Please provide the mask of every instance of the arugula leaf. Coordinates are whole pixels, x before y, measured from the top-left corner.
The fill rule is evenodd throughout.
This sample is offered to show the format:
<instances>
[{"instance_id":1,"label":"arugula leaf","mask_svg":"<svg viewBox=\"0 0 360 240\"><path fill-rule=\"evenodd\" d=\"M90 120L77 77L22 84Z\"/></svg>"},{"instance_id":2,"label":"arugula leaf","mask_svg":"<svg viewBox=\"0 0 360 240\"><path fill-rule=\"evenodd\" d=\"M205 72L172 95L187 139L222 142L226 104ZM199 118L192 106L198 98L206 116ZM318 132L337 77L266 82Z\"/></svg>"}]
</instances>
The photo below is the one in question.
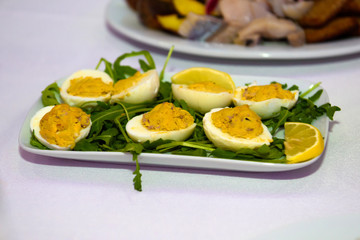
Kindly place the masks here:
<instances>
[{"instance_id":1,"label":"arugula leaf","mask_svg":"<svg viewBox=\"0 0 360 240\"><path fill-rule=\"evenodd\" d=\"M39 149L45 150L49 150L49 148L42 144L35 136L34 132L33 131L30 139L30 145L31 145Z\"/></svg>"},{"instance_id":2,"label":"arugula leaf","mask_svg":"<svg viewBox=\"0 0 360 240\"><path fill-rule=\"evenodd\" d=\"M301 94L300 97L304 98L304 97L310 93L315 89L321 85L321 82L318 82L318 83L311 85L308 90Z\"/></svg>"},{"instance_id":3,"label":"arugula leaf","mask_svg":"<svg viewBox=\"0 0 360 240\"><path fill-rule=\"evenodd\" d=\"M337 106L333 106L329 103L326 103L322 105L321 104L320 108L325 110L326 114L330 120L333 120L333 117L336 111L342 111L340 110L342 109Z\"/></svg>"},{"instance_id":4,"label":"arugula leaf","mask_svg":"<svg viewBox=\"0 0 360 240\"><path fill-rule=\"evenodd\" d=\"M42 92L42 96L41 97L43 105L44 106L48 106L60 104L59 100L58 99L60 94L60 90L56 82L54 82L46 87Z\"/></svg>"},{"instance_id":5,"label":"arugula leaf","mask_svg":"<svg viewBox=\"0 0 360 240\"><path fill-rule=\"evenodd\" d=\"M285 162L284 157L283 147L283 143L281 143L281 140L274 138L276 139L273 140L278 142L269 146L265 145L265 144L260 147L256 149L250 149L244 148L239 150L235 152L221 149L218 148L212 152L211 153L212 156L219 158L237 159L242 160L248 160L266 162ZM280 145L282 147L279 147L279 143Z\"/></svg>"},{"instance_id":6,"label":"arugula leaf","mask_svg":"<svg viewBox=\"0 0 360 240\"><path fill-rule=\"evenodd\" d=\"M261 148L256 150L248 149L245 148L240 150L236 152L220 149L218 148L210 154L214 157L221 158L238 160L247 161L266 162L281 163L285 163L286 161L284 155L281 151L277 150L274 148L261 147Z\"/></svg>"},{"instance_id":7,"label":"arugula leaf","mask_svg":"<svg viewBox=\"0 0 360 240\"><path fill-rule=\"evenodd\" d=\"M198 142L207 140L208 141L207 137L204 131L202 123L202 120L198 118L196 118L195 123L196 123L196 127L192 136L191 141Z\"/></svg>"},{"instance_id":8,"label":"arugula leaf","mask_svg":"<svg viewBox=\"0 0 360 240\"><path fill-rule=\"evenodd\" d=\"M136 143L132 142L125 145L127 146L124 149L125 152L133 152L139 154L143 151L143 147L141 143Z\"/></svg>"},{"instance_id":9,"label":"arugula leaf","mask_svg":"<svg viewBox=\"0 0 360 240\"><path fill-rule=\"evenodd\" d=\"M102 112L102 111L110 109L111 106L110 103L107 103L99 101L94 101L96 102L88 102L84 103L81 107L82 110L88 114L93 114L97 112ZM91 103L91 107L87 107L89 103ZM97 104L94 104L95 103Z\"/></svg>"},{"instance_id":10,"label":"arugula leaf","mask_svg":"<svg viewBox=\"0 0 360 240\"><path fill-rule=\"evenodd\" d=\"M270 130L271 128L271 134L274 135L277 130L284 125L288 118L294 114L291 112L286 108L282 107L278 116L267 120L263 122Z\"/></svg>"},{"instance_id":11,"label":"arugula leaf","mask_svg":"<svg viewBox=\"0 0 360 240\"><path fill-rule=\"evenodd\" d=\"M159 146L164 145L162 144L167 144L173 141L171 140L167 140L159 139L157 140L152 142L148 141L144 142L142 146L143 146L145 150L149 151L154 150Z\"/></svg>"},{"instance_id":12,"label":"arugula leaf","mask_svg":"<svg viewBox=\"0 0 360 240\"><path fill-rule=\"evenodd\" d=\"M133 162L134 160L136 164L136 168L134 172L132 173L136 176L133 179L134 186L135 190L140 191L142 191L142 182L141 178L142 174L140 172L140 168L138 160L138 156L143 150L143 146L139 143L128 143L125 148L124 151L129 152L131 152L133 156Z\"/></svg>"},{"instance_id":13,"label":"arugula leaf","mask_svg":"<svg viewBox=\"0 0 360 240\"><path fill-rule=\"evenodd\" d=\"M312 100L317 100L321 96L322 90L317 91L311 98L307 99L300 96L295 106L290 110L285 108L281 108L279 115L273 118L264 121L263 123L271 130L271 135L275 134L277 130L285 124L285 122L302 122L311 124L315 120L319 117L326 113L329 119L333 120L333 117L336 111L342 110L338 106L333 106L329 103L324 104L320 106L316 106Z\"/></svg>"},{"instance_id":14,"label":"arugula leaf","mask_svg":"<svg viewBox=\"0 0 360 240\"><path fill-rule=\"evenodd\" d=\"M134 189L141 192L142 190L142 179L141 181L142 174L140 172L140 167L138 161L138 155L140 154L134 153L133 154L133 161L137 162L136 163L136 168L134 172L133 170L133 174L135 175L134 179L133 177Z\"/></svg>"},{"instance_id":15,"label":"arugula leaf","mask_svg":"<svg viewBox=\"0 0 360 240\"><path fill-rule=\"evenodd\" d=\"M160 82L159 92L158 99L161 100L166 100L170 102L172 101L172 92L171 83L169 82Z\"/></svg>"},{"instance_id":16,"label":"arugula leaf","mask_svg":"<svg viewBox=\"0 0 360 240\"><path fill-rule=\"evenodd\" d=\"M288 88L288 84L286 83L282 84L276 81L272 81L271 84L275 84L276 83L281 84L282 88L290 91L299 90L299 87L296 85L292 85L292 86ZM250 83L249 84L250 86Z\"/></svg>"},{"instance_id":17,"label":"arugula leaf","mask_svg":"<svg viewBox=\"0 0 360 240\"><path fill-rule=\"evenodd\" d=\"M105 69L104 72L108 74L113 80L118 79L118 78L115 71L114 71L112 67L112 63L105 59L106 58L101 58L97 65L95 69L97 70L100 66L103 61L105 65Z\"/></svg>"},{"instance_id":18,"label":"arugula leaf","mask_svg":"<svg viewBox=\"0 0 360 240\"><path fill-rule=\"evenodd\" d=\"M91 142L91 140L87 139L83 139L76 143L76 144L73 150L76 151L101 151L101 149L99 145L95 143Z\"/></svg>"},{"instance_id":19,"label":"arugula leaf","mask_svg":"<svg viewBox=\"0 0 360 240\"><path fill-rule=\"evenodd\" d=\"M114 83L118 82L117 81L125 79L134 75L138 70L133 68L129 66L122 66L114 65L114 72L116 73L117 79L114 79Z\"/></svg>"},{"instance_id":20,"label":"arugula leaf","mask_svg":"<svg viewBox=\"0 0 360 240\"><path fill-rule=\"evenodd\" d=\"M315 102L319 99L323 92L322 88L321 90L317 91L315 94L308 98L311 102Z\"/></svg>"},{"instance_id":21,"label":"arugula leaf","mask_svg":"<svg viewBox=\"0 0 360 240\"><path fill-rule=\"evenodd\" d=\"M164 77L164 73L168 62L169 61L171 56L174 49L174 46L172 46L169 51L163 67L159 77L160 81L162 82Z\"/></svg>"},{"instance_id":22,"label":"arugula leaf","mask_svg":"<svg viewBox=\"0 0 360 240\"><path fill-rule=\"evenodd\" d=\"M145 72L152 69L156 69L155 63L151 55L148 51L144 50L141 51L126 53L120 56L114 61L113 65L113 69L116 74L117 78L118 79L114 79L115 82L119 81L117 80L125 79L130 76L134 75L137 71L137 70L129 66L121 66L120 64L123 60L127 58L140 56L143 55L147 61L146 63L144 60L139 59L139 64L142 70Z\"/></svg>"},{"instance_id":23,"label":"arugula leaf","mask_svg":"<svg viewBox=\"0 0 360 240\"><path fill-rule=\"evenodd\" d=\"M201 157L207 157L208 155L207 151L203 149L195 149L184 147L183 148L179 148L181 149L171 151L171 154L178 155L198 156Z\"/></svg>"},{"instance_id":24,"label":"arugula leaf","mask_svg":"<svg viewBox=\"0 0 360 240\"><path fill-rule=\"evenodd\" d=\"M214 157L220 158L233 159L237 156L236 152L225 150L218 148L213 151L212 151L211 155Z\"/></svg>"},{"instance_id":25,"label":"arugula leaf","mask_svg":"<svg viewBox=\"0 0 360 240\"><path fill-rule=\"evenodd\" d=\"M156 151L157 150L160 152L166 152L170 150L179 146L189 147L193 148L206 150L209 151L213 151L214 149L212 144L196 142L184 141L172 141L172 142L160 145L156 147Z\"/></svg>"},{"instance_id":26,"label":"arugula leaf","mask_svg":"<svg viewBox=\"0 0 360 240\"><path fill-rule=\"evenodd\" d=\"M105 68L104 72L105 72L110 75L110 76L114 81L115 83L120 80L125 79L129 77L134 75L138 70L130 66L126 65L121 65L121 62L126 58L142 56L146 59L145 60L141 59L137 60L139 61L140 68L141 68L143 72L145 72L152 69L156 69L155 63L151 55L148 51L144 50L142 50L142 51L126 53L120 56L112 63L105 59L106 58L101 58L97 65L95 69L99 69L101 63L105 63Z\"/></svg>"},{"instance_id":27,"label":"arugula leaf","mask_svg":"<svg viewBox=\"0 0 360 240\"><path fill-rule=\"evenodd\" d=\"M296 85L294 85L287 89L288 90L290 91L299 90L299 87Z\"/></svg>"},{"instance_id":28,"label":"arugula leaf","mask_svg":"<svg viewBox=\"0 0 360 240\"><path fill-rule=\"evenodd\" d=\"M140 59L139 62L140 68L145 72L149 70L154 69L150 67L144 60Z\"/></svg>"},{"instance_id":29,"label":"arugula leaf","mask_svg":"<svg viewBox=\"0 0 360 240\"><path fill-rule=\"evenodd\" d=\"M110 128L105 130L101 133L101 134L95 137L94 140L99 140L103 141L106 145L110 145L111 141L114 140L114 139L119 133L118 129L114 128Z\"/></svg>"},{"instance_id":30,"label":"arugula leaf","mask_svg":"<svg viewBox=\"0 0 360 240\"><path fill-rule=\"evenodd\" d=\"M116 121L115 122L121 133L127 143L130 143L130 140L125 131L124 128L121 123L119 118L118 118L114 120Z\"/></svg>"},{"instance_id":31,"label":"arugula leaf","mask_svg":"<svg viewBox=\"0 0 360 240\"><path fill-rule=\"evenodd\" d=\"M126 117L126 111L130 114L134 114L143 112L151 110L151 108L147 108L147 104L137 105L129 105L128 106L125 111L123 105L119 105L117 104L112 106L108 109L103 111L97 112L93 112L91 115L92 127L90 131L90 136L99 134L100 132L103 128L103 124L107 121L113 121L117 118L122 117Z\"/></svg>"},{"instance_id":32,"label":"arugula leaf","mask_svg":"<svg viewBox=\"0 0 360 240\"><path fill-rule=\"evenodd\" d=\"M174 105L177 107L182 108L182 109L187 111L188 112L195 118L195 110L189 107L186 102L182 99L178 100L174 100Z\"/></svg>"}]
</instances>

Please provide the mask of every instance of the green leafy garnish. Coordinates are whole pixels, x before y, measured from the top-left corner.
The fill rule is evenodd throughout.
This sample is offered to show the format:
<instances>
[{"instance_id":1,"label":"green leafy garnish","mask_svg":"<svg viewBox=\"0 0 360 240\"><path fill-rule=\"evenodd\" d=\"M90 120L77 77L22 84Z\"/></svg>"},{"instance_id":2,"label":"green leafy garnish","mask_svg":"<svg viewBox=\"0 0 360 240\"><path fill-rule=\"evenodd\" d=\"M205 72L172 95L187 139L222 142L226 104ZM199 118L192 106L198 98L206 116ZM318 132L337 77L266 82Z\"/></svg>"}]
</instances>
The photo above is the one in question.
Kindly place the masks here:
<instances>
[{"instance_id":1,"label":"green leafy garnish","mask_svg":"<svg viewBox=\"0 0 360 240\"><path fill-rule=\"evenodd\" d=\"M211 153L212 156L220 158L227 158L232 159L247 160L263 162L283 163L285 162L284 155L284 147L283 142L285 140L274 137L273 142L270 146L264 144L260 148L254 149L241 149L235 152L231 151L223 150L218 148Z\"/></svg>"},{"instance_id":2,"label":"green leafy garnish","mask_svg":"<svg viewBox=\"0 0 360 240\"><path fill-rule=\"evenodd\" d=\"M102 57L96 67L97 70L100 67L101 63L105 63L105 68L104 72L105 72L110 75L111 78L116 82L120 80L125 79L129 77L134 75L138 70L130 66L126 65L121 65L121 63L124 59L134 57L142 56L146 59L145 60L141 59L137 60L139 61L140 68L142 69L143 73L152 69L156 69L155 63L151 55L148 51L143 50L136 52L126 53L120 56L112 63L107 60L103 58Z\"/></svg>"},{"instance_id":3,"label":"green leafy garnish","mask_svg":"<svg viewBox=\"0 0 360 240\"><path fill-rule=\"evenodd\" d=\"M101 151L101 149L98 144L99 143L94 142L93 143L91 139L83 139L76 143L76 144L73 150L76 151Z\"/></svg>"},{"instance_id":4,"label":"green leafy garnish","mask_svg":"<svg viewBox=\"0 0 360 240\"><path fill-rule=\"evenodd\" d=\"M159 77L160 81L163 81L164 75L165 70L168 62L169 61L173 51L174 47L175 46L172 46L169 51L166 59L162 69Z\"/></svg>"},{"instance_id":5,"label":"green leafy garnish","mask_svg":"<svg viewBox=\"0 0 360 240\"><path fill-rule=\"evenodd\" d=\"M60 104L59 100L60 90L57 84L58 83L52 83L43 90L41 98L43 106L48 106Z\"/></svg>"},{"instance_id":6,"label":"green leafy garnish","mask_svg":"<svg viewBox=\"0 0 360 240\"><path fill-rule=\"evenodd\" d=\"M143 146L139 143L128 143L125 148L124 151L129 152L131 152L133 156L133 162L134 160L136 164L136 168L134 172L132 173L136 176L133 179L134 186L135 190L142 191L142 185L141 178L142 174L140 172L140 168L139 164L138 159L139 154L143 151Z\"/></svg>"},{"instance_id":7,"label":"green leafy garnish","mask_svg":"<svg viewBox=\"0 0 360 240\"><path fill-rule=\"evenodd\" d=\"M334 115L336 111L342 110L337 106L333 106L329 103L324 104L320 106L316 106L310 99L306 99L301 97L300 96L295 106L290 110L286 108L281 108L280 114L273 118L264 121L264 123L271 131L271 135L275 134L277 130L285 124L285 122L301 122L310 124L319 117L325 114L332 120Z\"/></svg>"},{"instance_id":8,"label":"green leafy garnish","mask_svg":"<svg viewBox=\"0 0 360 240\"><path fill-rule=\"evenodd\" d=\"M32 132L30 140L30 144L35 147L39 149L45 150L49 150L49 148L42 144L35 136L34 132Z\"/></svg>"},{"instance_id":9,"label":"green leafy garnish","mask_svg":"<svg viewBox=\"0 0 360 240\"><path fill-rule=\"evenodd\" d=\"M301 94L300 97L304 97L303 98L314 90L321 85L321 82L319 82L315 84L310 86L308 90Z\"/></svg>"},{"instance_id":10,"label":"green leafy garnish","mask_svg":"<svg viewBox=\"0 0 360 240\"><path fill-rule=\"evenodd\" d=\"M278 129L282 127L287 122L301 122L310 124L319 117L325 114L327 115L329 119L333 120L333 117L336 111L342 110L338 106L333 106L329 103L324 104L320 106L315 105L315 103L320 97L323 92L322 88L319 90L310 97L308 98L304 98L320 86L320 82L310 86L308 90L301 94L295 106L290 110L286 108L281 108L280 113L275 117L262 122L271 130L271 134L274 135ZM299 88L294 85L287 90ZM287 84L283 84L282 86L285 90L287 88Z\"/></svg>"}]
</instances>

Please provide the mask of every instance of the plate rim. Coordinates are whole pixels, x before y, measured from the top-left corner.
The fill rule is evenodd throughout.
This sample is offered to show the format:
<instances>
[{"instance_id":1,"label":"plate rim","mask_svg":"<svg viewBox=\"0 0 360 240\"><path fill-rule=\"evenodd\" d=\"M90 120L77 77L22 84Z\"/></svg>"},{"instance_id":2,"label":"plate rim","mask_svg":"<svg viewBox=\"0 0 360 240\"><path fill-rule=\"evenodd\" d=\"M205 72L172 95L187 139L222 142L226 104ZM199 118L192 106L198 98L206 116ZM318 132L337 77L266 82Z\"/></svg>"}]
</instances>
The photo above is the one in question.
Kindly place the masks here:
<instances>
[{"instance_id":1,"label":"plate rim","mask_svg":"<svg viewBox=\"0 0 360 240\"><path fill-rule=\"evenodd\" d=\"M134 10L130 9L123 0L110 0L106 7L105 18L108 25L115 31L126 36L131 39L144 44L154 47L167 50L174 46L174 51L176 52L188 54L196 56L229 59L242 59L265 60L298 60L315 59L335 57L352 54L360 52L360 38L358 37L316 44L307 45L300 47L292 47L286 44L270 46L258 46L249 48L231 44L222 44L199 42L181 38L155 30L147 28L141 25L136 16ZM123 23L124 19L130 19L135 19L132 26L128 26ZM134 26L140 30L133 29ZM143 38L145 34L147 37Z\"/></svg>"},{"instance_id":2,"label":"plate rim","mask_svg":"<svg viewBox=\"0 0 360 240\"><path fill-rule=\"evenodd\" d=\"M311 164L319 160L325 151L321 155L308 161L294 164L268 163L252 161L205 157L166 154L152 153L141 153L139 156L139 163L154 166L183 167L207 169L229 170L253 172L276 172L287 171L302 168ZM30 130L29 125L30 120L33 114L42 106L40 97L32 106L28 112L21 128L18 141L20 148L27 152L38 155L67 159L87 161L134 164L131 153L117 152L104 152L82 151L43 150L30 146L29 141ZM243 82L252 82L256 81L265 82L277 81L281 83L289 83L294 84L295 82L310 85L315 83L305 80L297 80L289 78L265 76L255 76L232 74L235 82L245 81ZM326 146L329 132L329 119L325 116L321 116L318 120L323 122L323 134L325 146ZM321 85L319 89L323 89L322 97L324 102L328 102L329 98L325 89ZM165 79L169 81L170 75L176 72L165 72ZM60 83L66 79L62 78L55 82ZM235 84L239 87L239 83ZM179 164L179 159L181 160Z\"/></svg>"}]
</instances>

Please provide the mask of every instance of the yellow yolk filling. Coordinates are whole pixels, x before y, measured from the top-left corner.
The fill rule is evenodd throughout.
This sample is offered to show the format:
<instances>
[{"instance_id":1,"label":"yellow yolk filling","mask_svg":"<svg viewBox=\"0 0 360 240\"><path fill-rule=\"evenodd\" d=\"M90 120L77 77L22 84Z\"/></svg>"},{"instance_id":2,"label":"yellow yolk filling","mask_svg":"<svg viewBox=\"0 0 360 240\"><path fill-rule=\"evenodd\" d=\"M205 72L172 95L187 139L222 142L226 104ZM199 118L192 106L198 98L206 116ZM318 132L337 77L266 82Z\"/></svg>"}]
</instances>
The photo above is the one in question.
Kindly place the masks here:
<instances>
[{"instance_id":1,"label":"yellow yolk filling","mask_svg":"<svg viewBox=\"0 0 360 240\"><path fill-rule=\"evenodd\" d=\"M207 92L218 93L225 92L229 92L228 90L214 83L214 82L207 81L205 82L201 82L188 85L188 88L193 90Z\"/></svg>"},{"instance_id":2,"label":"yellow yolk filling","mask_svg":"<svg viewBox=\"0 0 360 240\"><path fill-rule=\"evenodd\" d=\"M251 110L248 105L244 105L231 108L225 108L219 111L212 113L211 117L213 124L223 132L235 137L242 138L251 139L260 135L263 131L261 119L256 113Z\"/></svg>"},{"instance_id":3,"label":"yellow yolk filling","mask_svg":"<svg viewBox=\"0 0 360 240\"><path fill-rule=\"evenodd\" d=\"M149 112L144 114L142 118L142 123L148 130L161 131L170 131L184 129L188 127L194 123L194 119L189 112L178 107L171 103L166 102L158 105Z\"/></svg>"},{"instance_id":4,"label":"yellow yolk filling","mask_svg":"<svg viewBox=\"0 0 360 240\"><path fill-rule=\"evenodd\" d=\"M144 74L139 73L141 72L136 72L134 75L126 79L120 80L114 84L113 89L113 94L115 95L120 93L134 86L143 78Z\"/></svg>"},{"instance_id":5,"label":"yellow yolk filling","mask_svg":"<svg viewBox=\"0 0 360 240\"><path fill-rule=\"evenodd\" d=\"M76 138L80 135L80 131L90 125L90 116L84 112L79 108L75 107L71 107L66 104L61 104L54 107L46 114L43 117L40 121L40 134L45 140L51 144L57 145L61 147L68 147L72 148L75 146L75 142Z\"/></svg>"},{"instance_id":6,"label":"yellow yolk filling","mask_svg":"<svg viewBox=\"0 0 360 240\"><path fill-rule=\"evenodd\" d=\"M67 89L67 93L74 96L89 97L97 97L104 96L112 92L112 83L107 84L102 81L101 78L85 77L81 77L79 78L71 79L69 88Z\"/></svg>"},{"instance_id":7,"label":"yellow yolk filling","mask_svg":"<svg viewBox=\"0 0 360 240\"><path fill-rule=\"evenodd\" d=\"M282 89L281 84L276 83L274 84L259 86L251 86L247 88L242 91L242 99L245 100L249 100L258 102L274 98L285 99L294 99L295 95L290 91Z\"/></svg>"}]
</instances>

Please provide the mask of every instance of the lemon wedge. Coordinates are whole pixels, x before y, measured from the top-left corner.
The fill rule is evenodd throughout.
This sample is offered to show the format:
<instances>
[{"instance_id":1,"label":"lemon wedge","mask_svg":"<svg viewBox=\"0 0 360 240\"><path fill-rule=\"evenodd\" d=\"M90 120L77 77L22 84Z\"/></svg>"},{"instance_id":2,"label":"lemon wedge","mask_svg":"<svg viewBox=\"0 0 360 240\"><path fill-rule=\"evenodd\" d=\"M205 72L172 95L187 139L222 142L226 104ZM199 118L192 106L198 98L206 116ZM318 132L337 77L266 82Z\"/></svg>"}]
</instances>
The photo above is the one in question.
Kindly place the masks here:
<instances>
[{"instance_id":1,"label":"lemon wedge","mask_svg":"<svg viewBox=\"0 0 360 240\"><path fill-rule=\"evenodd\" d=\"M229 74L221 71L210 68L200 67L195 67L193 68L189 68L184 70L177 73L171 77L172 83L177 84L184 84L188 85L203 82L212 82L232 92L234 91L236 87L234 82Z\"/></svg>"},{"instance_id":2,"label":"lemon wedge","mask_svg":"<svg viewBox=\"0 0 360 240\"><path fill-rule=\"evenodd\" d=\"M297 163L309 160L320 155L324 149L324 141L322 136L320 132L317 128L310 124L297 122L285 122L285 143L284 141L285 148L285 153L288 163Z\"/></svg>"}]
</instances>

